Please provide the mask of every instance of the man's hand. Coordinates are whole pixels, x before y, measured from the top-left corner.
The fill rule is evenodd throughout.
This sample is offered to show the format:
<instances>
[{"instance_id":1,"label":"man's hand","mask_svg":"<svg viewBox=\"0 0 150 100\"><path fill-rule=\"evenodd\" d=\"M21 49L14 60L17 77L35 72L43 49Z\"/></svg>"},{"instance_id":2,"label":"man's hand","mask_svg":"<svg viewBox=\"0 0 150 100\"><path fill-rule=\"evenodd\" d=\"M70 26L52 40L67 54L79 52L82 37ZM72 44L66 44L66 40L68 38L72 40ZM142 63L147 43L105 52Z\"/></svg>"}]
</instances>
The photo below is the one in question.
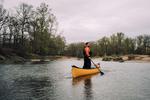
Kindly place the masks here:
<instances>
[{"instance_id":1,"label":"man's hand","mask_svg":"<svg viewBox=\"0 0 150 100\"><path fill-rule=\"evenodd\" d=\"M91 59L91 57L87 57L90 59Z\"/></svg>"}]
</instances>

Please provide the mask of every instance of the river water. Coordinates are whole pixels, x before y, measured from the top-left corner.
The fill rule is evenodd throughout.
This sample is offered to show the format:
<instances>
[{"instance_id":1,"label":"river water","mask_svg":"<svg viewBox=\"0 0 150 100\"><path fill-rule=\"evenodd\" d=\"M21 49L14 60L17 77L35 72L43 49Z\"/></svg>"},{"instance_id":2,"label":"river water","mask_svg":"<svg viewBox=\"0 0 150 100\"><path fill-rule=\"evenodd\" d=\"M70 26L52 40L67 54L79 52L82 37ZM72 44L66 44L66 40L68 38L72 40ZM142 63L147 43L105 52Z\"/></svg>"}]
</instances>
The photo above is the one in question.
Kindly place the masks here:
<instances>
[{"instance_id":1,"label":"river water","mask_svg":"<svg viewBox=\"0 0 150 100\"><path fill-rule=\"evenodd\" d=\"M100 59L94 59L95 62L100 62L101 64L102 69L105 74L106 75L101 76L100 74L89 76L83 77L76 79L72 79L71 74L71 65L75 65L80 66L83 64L83 60L71 59L58 59L60 60L55 60L45 64L31 64L29 63L21 65L19 64L4 65L0 65L0 100L150 100L150 63L125 62L124 63L114 62L103 62L98 60Z\"/></svg>"}]
</instances>

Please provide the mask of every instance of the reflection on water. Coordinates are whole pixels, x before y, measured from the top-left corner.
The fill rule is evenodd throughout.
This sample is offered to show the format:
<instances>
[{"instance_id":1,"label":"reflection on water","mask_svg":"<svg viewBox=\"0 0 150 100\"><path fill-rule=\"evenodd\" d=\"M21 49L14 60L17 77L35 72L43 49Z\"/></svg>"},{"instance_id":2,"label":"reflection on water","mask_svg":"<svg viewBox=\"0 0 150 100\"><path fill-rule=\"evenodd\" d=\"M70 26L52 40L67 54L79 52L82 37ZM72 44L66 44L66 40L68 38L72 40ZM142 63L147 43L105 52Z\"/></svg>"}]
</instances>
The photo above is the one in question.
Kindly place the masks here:
<instances>
[{"instance_id":1,"label":"reflection on water","mask_svg":"<svg viewBox=\"0 0 150 100\"><path fill-rule=\"evenodd\" d=\"M83 96L84 100L93 100L93 96L92 83L92 77L99 75L100 74L95 74L93 75L89 75L77 78L73 78L72 80L72 84L73 86L77 86L83 84L84 85L83 88L84 86L83 92L84 98Z\"/></svg>"},{"instance_id":2,"label":"reflection on water","mask_svg":"<svg viewBox=\"0 0 150 100\"><path fill-rule=\"evenodd\" d=\"M72 80L72 85L75 86L79 85L83 83L85 83L86 80L90 79L95 76L99 75L99 73L95 73L97 74L83 76L82 77L74 78Z\"/></svg>"},{"instance_id":3,"label":"reflection on water","mask_svg":"<svg viewBox=\"0 0 150 100\"><path fill-rule=\"evenodd\" d=\"M91 78L84 80L84 99L87 100L92 100L93 99L93 95L92 91L93 93L92 88L92 83Z\"/></svg>"}]
</instances>

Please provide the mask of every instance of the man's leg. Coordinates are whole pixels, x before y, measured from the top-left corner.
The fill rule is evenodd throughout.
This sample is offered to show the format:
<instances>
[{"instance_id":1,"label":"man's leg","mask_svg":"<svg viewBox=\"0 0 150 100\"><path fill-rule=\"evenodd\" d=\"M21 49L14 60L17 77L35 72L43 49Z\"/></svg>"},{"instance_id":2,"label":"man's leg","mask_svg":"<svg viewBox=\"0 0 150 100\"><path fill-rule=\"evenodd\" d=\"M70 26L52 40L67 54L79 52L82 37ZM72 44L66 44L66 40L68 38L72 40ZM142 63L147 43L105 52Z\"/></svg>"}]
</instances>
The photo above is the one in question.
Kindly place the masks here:
<instances>
[{"instance_id":1,"label":"man's leg","mask_svg":"<svg viewBox=\"0 0 150 100\"><path fill-rule=\"evenodd\" d=\"M89 59L87 59L87 69L91 69L91 60Z\"/></svg>"},{"instance_id":2,"label":"man's leg","mask_svg":"<svg viewBox=\"0 0 150 100\"><path fill-rule=\"evenodd\" d=\"M89 63L88 58L84 58L84 64L83 68L86 69L88 69Z\"/></svg>"}]
</instances>

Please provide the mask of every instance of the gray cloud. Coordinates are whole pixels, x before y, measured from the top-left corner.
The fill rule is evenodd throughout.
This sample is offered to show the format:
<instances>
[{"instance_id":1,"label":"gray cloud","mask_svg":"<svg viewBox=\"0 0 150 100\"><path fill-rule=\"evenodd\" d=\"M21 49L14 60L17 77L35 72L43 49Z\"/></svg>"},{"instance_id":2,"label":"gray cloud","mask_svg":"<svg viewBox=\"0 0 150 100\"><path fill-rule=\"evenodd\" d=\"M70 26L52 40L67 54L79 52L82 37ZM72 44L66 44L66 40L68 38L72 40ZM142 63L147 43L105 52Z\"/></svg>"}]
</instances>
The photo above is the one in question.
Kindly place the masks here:
<instances>
[{"instance_id":1,"label":"gray cloud","mask_svg":"<svg viewBox=\"0 0 150 100\"><path fill-rule=\"evenodd\" d=\"M63 35L66 37L67 42L87 41L96 40L103 36L108 36L112 34L113 33L119 32L123 32L132 37L141 34L150 34L150 10L149 12L150 7L150 5L149 7L150 1L148 0L97 0L42 0L9 0L5 0L4 5L8 8L12 8L12 7L17 5L21 2L25 2L36 6L40 4L41 2L45 2L49 4L52 9L53 7L53 11L56 15L59 23L59 29L60 31L64 31Z\"/></svg>"}]
</instances>

